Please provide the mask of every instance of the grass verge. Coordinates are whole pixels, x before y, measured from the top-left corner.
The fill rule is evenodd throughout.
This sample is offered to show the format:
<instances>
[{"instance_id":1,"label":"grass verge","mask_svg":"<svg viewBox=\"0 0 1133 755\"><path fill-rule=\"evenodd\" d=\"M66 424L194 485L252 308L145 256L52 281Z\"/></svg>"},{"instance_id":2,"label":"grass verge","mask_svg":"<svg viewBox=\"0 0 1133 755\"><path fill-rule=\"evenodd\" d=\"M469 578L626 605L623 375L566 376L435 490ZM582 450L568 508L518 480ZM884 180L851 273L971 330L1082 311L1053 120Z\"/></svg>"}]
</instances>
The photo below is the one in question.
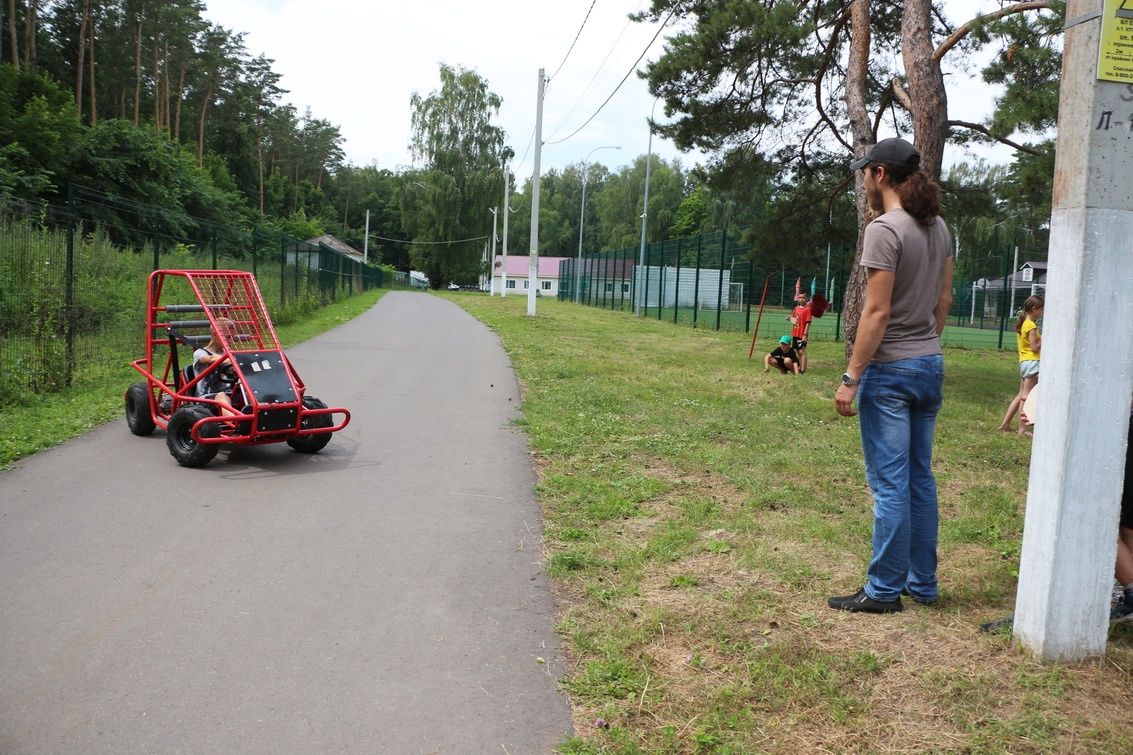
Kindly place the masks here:
<instances>
[{"instance_id":1,"label":"grass verge","mask_svg":"<svg viewBox=\"0 0 1133 755\"><path fill-rule=\"evenodd\" d=\"M831 612L824 599L859 588L867 565L872 517L856 422L837 417L831 397L844 364L841 343L812 343L809 372L801 378L762 372L763 342L755 360L747 361L747 335L701 331L541 298L536 318L525 316L526 298L446 295L498 332L524 386L524 426L536 454L548 566L560 603L559 627L570 670L563 683L573 705L576 736L560 748L571 753L923 752L1119 752L1129 748L1125 714L1133 687L1133 630L1115 628L1104 661L1072 666L1043 666L1012 646L1009 637L980 634L978 624L1012 612L1030 451L1028 441L995 430L1016 385L1014 358L1009 353L948 349L945 405L938 426L936 460L942 518L940 552L941 603L934 609L909 603L904 614L877 617Z\"/></svg>"},{"instance_id":2,"label":"grass verge","mask_svg":"<svg viewBox=\"0 0 1133 755\"><path fill-rule=\"evenodd\" d=\"M123 390L139 376L125 361L120 369L112 371L101 370L94 374L79 374L72 388L54 394L28 397L19 403L0 406L0 469L6 468L25 456L59 444L99 424L123 416ZM284 347L292 346L349 320L371 307L385 293L385 289L376 289L353 296L317 310L302 321L277 328L277 333Z\"/></svg>"}]
</instances>

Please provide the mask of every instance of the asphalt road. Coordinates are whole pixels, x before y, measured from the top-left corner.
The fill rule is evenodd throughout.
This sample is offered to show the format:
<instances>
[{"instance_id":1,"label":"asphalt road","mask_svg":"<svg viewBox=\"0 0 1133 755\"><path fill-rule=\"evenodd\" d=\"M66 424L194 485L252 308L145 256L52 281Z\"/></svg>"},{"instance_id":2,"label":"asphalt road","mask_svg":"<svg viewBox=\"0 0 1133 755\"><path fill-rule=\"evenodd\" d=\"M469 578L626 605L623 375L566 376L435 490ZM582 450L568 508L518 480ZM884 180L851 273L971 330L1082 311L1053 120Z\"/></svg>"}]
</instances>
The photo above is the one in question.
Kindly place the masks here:
<instances>
[{"instance_id":1,"label":"asphalt road","mask_svg":"<svg viewBox=\"0 0 1133 755\"><path fill-rule=\"evenodd\" d=\"M494 334L448 301L420 293L393 292L356 320L287 351L311 395L351 410L353 421L317 456L298 455L285 445L223 449L205 469L181 469L167 452L163 433L133 437L121 419L0 473L0 753L546 753L571 732L569 705L556 686L562 667L553 626L554 607L541 564L541 519L533 494L535 478L524 435L510 426L520 405L516 378Z\"/></svg>"}]
</instances>

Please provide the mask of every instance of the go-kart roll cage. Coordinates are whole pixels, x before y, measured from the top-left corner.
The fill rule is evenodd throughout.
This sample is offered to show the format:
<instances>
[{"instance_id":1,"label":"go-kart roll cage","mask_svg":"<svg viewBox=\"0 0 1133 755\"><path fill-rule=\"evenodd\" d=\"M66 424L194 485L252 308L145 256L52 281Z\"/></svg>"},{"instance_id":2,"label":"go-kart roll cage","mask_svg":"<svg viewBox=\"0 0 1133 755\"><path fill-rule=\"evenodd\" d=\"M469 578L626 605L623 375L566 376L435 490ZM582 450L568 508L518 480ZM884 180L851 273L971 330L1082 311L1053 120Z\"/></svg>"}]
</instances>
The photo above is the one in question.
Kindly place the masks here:
<instances>
[{"instance_id":1,"label":"go-kart roll cage","mask_svg":"<svg viewBox=\"0 0 1133 755\"><path fill-rule=\"evenodd\" d=\"M340 431L350 422L350 413L344 408L305 402L306 388L280 346L252 273L241 270L156 270L149 276L146 319L146 356L131 365L145 377L149 387L150 411L156 426L166 429L173 414L187 404L207 405L216 415L203 417L192 426L192 441L204 444L263 444ZM231 406L209 396L196 395L200 386L221 371L231 372ZM198 374L193 368L193 351L209 343L215 333L223 346L222 356ZM162 303L168 279L184 279L198 303ZM180 364L178 343L190 348L190 356L184 369ZM311 421L312 417L342 414L341 423ZM219 432L202 434L202 427L219 424ZM184 286L174 284L178 294L185 295ZM158 353L168 348L167 356L160 360Z\"/></svg>"}]
</instances>

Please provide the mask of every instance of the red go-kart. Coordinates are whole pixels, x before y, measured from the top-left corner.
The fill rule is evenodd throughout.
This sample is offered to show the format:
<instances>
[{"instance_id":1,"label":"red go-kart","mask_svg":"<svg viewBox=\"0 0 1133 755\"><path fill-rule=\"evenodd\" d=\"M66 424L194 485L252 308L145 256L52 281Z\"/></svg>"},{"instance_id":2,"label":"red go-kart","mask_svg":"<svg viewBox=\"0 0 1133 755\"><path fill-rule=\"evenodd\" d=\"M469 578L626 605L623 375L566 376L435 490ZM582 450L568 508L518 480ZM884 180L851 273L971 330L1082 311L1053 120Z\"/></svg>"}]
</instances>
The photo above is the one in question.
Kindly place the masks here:
<instances>
[{"instance_id":1,"label":"red go-kart","mask_svg":"<svg viewBox=\"0 0 1133 755\"><path fill-rule=\"evenodd\" d=\"M345 408L329 408L319 399L306 395L306 388L282 350L253 275L241 270L156 270L149 276L146 318L146 355L131 364L146 380L132 384L125 393L125 414L130 431L137 435L149 435L157 428L165 428L169 451L181 466L200 467L212 460L222 444L256 445L283 442L301 453L316 453L329 442L331 434L345 428L351 416ZM342 416L337 425L334 415Z\"/></svg>"}]
</instances>

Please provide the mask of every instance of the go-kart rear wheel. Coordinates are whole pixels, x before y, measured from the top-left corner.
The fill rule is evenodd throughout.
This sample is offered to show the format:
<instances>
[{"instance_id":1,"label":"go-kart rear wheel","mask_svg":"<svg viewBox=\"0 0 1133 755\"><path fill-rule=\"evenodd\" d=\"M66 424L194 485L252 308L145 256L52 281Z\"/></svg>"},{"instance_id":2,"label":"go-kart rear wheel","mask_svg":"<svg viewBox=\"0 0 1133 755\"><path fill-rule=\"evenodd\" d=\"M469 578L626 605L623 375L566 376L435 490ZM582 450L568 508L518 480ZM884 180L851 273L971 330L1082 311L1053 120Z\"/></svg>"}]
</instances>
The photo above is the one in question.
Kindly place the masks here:
<instances>
[{"instance_id":1,"label":"go-kart rear wheel","mask_svg":"<svg viewBox=\"0 0 1133 755\"><path fill-rule=\"evenodd\" d=\"M181 466L194 468L203 466L213 459L218 452L220 445L199 443L192 439L192 427L201 419L214 416L208 408L195 404L181 407L171 416L167 429L167 445L171 454ZM202 426L199 435L204 438L213 438L219 435L219 426L216 422Z\"/></svg>"},{"instance_id":2,"label":"go-kart rear wheel","mask_svg":"<svg viewBox=\"0 0 1133 755\"><path fill-rule=\"evenodd\" d=\"M310 454L316 453L326 446L331 437L331 432L290 438L286 442L291 448L299 452ZM329 427L333 425L332 417L328 414L305 416L301 424L302 429ZM304 409L315 409L326 408L326 404L317 398L307 396L303 400Z\"/></svg>"},{"instance_id":3,"label":"go-kart rear wheel","mask_svg":"<svg viewBox=\"0 0 1133 755\"><path fill-rule=\"evenodd\" d=\"M138 382L129 386L125 394L125 413L128 426L132 433L139 436L144 436L152 434L156 427L152 417L150 403L150 390L146 382Z\"/></svg>"}]
</instances>

